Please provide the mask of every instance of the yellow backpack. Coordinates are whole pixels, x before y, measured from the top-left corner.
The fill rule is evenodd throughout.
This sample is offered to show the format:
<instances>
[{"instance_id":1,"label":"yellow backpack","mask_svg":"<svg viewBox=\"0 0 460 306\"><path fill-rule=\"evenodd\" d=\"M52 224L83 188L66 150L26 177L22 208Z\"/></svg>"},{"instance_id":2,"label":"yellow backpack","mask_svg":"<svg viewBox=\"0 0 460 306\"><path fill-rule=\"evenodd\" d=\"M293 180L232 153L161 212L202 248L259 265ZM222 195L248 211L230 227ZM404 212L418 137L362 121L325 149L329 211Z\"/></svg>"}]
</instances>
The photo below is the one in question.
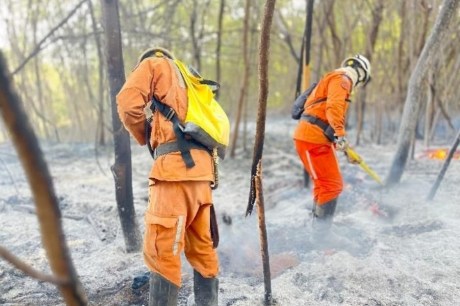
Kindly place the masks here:
<instances>
[{"instance_id":1,"label":"yellow backpack","mask_svg":"<svg viewBox=\"0 0 460 306\"><path fill-rule=\"evenodd\" d=\"M229 142L230 125L228 117L220 105L214 98L214 93L210 86L219 86L216 82L203 79L198 73L194 73L180 61L175 58L174 62L181 72L187 88L188 106L185 122L183 124L185 134L190 135L193 139L206 146L209 150L217 149L218 156L223 159L225 156L225 152Z\"/></svg>"},{"instance_id":2,"label":"yellow backpack","mask_svg":"<svg viewBox=\"0 0 460 306\"><path fill-rule=\"evenodd\" d=\"M152 116L146 122L146 142L153 158L173 152L180 151L187 168L192 168L195 164L190 153L190 149L203 149L212 153L215 158L219 157L224 159L229 140L230 127L228 117L222 108L214 98L213 86L218 90L219 84L213 81L204 79L194 70L189 69L180 61L171 56L167 56L175 63L182 76L187 89L188 105L185 121L181 122L173 109L160 101L153 96L150 108L152 112L159 111L162 115L173 123L173 128L177 141L175 142L161 144L154 149L150 145L151 124ZM156 49L151 49L140 60L144 58L155 54Z\"/></svg>"}]
</instances>

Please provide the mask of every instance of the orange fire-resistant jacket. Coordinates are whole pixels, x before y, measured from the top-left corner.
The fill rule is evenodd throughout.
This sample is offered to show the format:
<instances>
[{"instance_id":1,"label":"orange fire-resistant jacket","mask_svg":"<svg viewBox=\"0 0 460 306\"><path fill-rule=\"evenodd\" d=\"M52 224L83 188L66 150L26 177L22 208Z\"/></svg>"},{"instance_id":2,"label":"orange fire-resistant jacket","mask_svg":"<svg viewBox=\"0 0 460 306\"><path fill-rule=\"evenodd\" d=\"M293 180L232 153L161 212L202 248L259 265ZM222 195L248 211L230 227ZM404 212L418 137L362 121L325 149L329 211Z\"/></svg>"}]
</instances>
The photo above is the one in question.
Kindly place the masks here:
<instances>
[{"instance_id":1,"label":"orange fire-resistant jacket","mask_svg":"<svg viewBox=\"0 0 460 306\"><path fill-rule=\"evenodd\" d=\"M160 55L145 59L132 71L121 90L117 96L118 113L123 124L140 145L145 145L145 123L146 117L144 109L151 100L153 95L161 102L173 108L182 122L185 118L187 110L187 93L183 79L173 61L166 57ZM158 157L154 163L149 176L154 179L168 181L213 181L213 163L211 155L203 150L192 149L191 154L195 163L194 167L187 169L179 152L175 152ZM153 148L163 143L176 140L172 123L157 111L154 115L152 123L152 132L150 140Z\"/></svg>"},{"instance_id":2,"label":"orange fire-resistant jacket","mask_svg":"<svg viewBox=\"0 0 460 306\"><path fill-rule=\"evenodd\" d=\"M306 101L304 114L312 115L331 125L335 132L335 136L343 136L346 134L345 127L345 118L348 107L348 103L352 88L352 80L342 71L332 71L324 76L310 95ZM320 144L326 144L331 142L325 136L322 129L316 125L301 119L298 124L294 134L294 139L306 142ZM322 98L328 98L325 101L314 103Z\"/></svg>"}]
</instances>

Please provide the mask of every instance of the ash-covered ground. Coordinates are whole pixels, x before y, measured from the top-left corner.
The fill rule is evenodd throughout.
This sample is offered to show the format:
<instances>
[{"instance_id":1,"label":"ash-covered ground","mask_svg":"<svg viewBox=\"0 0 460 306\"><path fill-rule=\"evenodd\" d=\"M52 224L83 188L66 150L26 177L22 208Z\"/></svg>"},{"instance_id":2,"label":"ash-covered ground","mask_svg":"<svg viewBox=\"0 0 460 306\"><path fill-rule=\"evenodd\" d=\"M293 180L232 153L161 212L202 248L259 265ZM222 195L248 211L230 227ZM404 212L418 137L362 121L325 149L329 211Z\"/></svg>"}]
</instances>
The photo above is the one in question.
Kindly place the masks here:
<instances>
[{"instance_id":1,"label":"ash-covered ground","mask_svg":"<svg viewBox=\"0 0 460 306\"><path fill-rule=\"evenodd\" d=\"M426 198L443 162L427 158L420 143L416 145L415 159L409 161L400 184L390 189L382 188L357 166L348 164L343 156L339 156L346 187L340 198L333 227L334 239L327 243L317 244L311 238L311 191L303 186L303 172L290 138L295 122L283 120L268 120L263 162L263 181L272 281L272 294L278 305L460 305L460 245L458 237L460 233L460 160L452 162L434 200L429 203ZM135 290L131 288L133 278L146 272L141 253L126 253L115 201L114 184L110 169L114 156L109 148L98 150L97 159L93 146L85 144L63 144L41 143L52 174L62 213L62 221L72 258L91 305L147 305L147 285ZM264 289L260 250L257 210L249 217L244 217L248 200L252 151L253 133L248 138L247 152L239 148L235 159L226 158L220 165L220 188L213 193L220 225L220 239L219 254L221 263L219 305L263 305ZM11 143L2 143L0 149L0 244L37 269L47 273L51 272L42 245L33 201L28 184ZM4 260L0 260L0 305L64 305L58 292L52 284L36 281L17 270ZM139 226L143 232L143 214L146 208L147 176L152 161L146 149L133 144L133 183L135 207ZM395 145L363 144L355 148L371 167L384 178L390 167ZM180 305L186 305L192 290L192 270L184 259L183 266L183 286L180 291ZM450 147L447 142L441 147Z\"/></svg>"}]
</instances>

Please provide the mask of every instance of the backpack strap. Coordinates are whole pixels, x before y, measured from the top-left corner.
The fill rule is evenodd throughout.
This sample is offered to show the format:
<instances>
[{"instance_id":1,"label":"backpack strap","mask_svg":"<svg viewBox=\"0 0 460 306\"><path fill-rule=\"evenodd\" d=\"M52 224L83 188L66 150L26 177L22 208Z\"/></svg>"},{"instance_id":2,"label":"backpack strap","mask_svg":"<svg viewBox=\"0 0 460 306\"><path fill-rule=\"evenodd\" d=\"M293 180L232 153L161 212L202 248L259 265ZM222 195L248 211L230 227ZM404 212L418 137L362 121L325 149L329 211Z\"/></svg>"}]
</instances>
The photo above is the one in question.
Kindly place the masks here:
<instances>
[{"instance_id":1,"label":"backpack strap","mask_svg":"<svg viewBox=\"0 0 460 306\"><path fill-rule=\"evenodd\" d=\"M208 85L211 89L213 93L216 93L220 88L220 84L217 82L212 80L204 79L203 79L199 82L202 84Z\"/></svg>"},{"instance_id":2,"label":"backpack strap","mask_svg":"<svg viewBox=\"0 0 460 306\"><path fill-rule=\"evenodd\" d=\"M322 129L324 134L328 139L329 141L334 142L334 129L326 122L315 116L313 116L308 114L304 114L301 116L301 120L304 120L312 124L316 125Z\"/></svg>"},{"instance_id":3,"label":"backpack strap","mask_svg":"<svg viewBox=\"0 0 460 306\"><path fill-rule=\"evenodd\" d=\"M153 96L150 108L154 113L157 110L168 120L172 122L173 126L173 130L177 139L178 152L179 150L187 168L191 168L195 166L193 159L190 152L191 146L191 141L187 140L184 132L183 131L183 127L174 109L159 101ZM150 139L147 143L149 146L149 150L153 158L155 158L155 154L154 150L150 147Z\"/></svg>"}]
</instances>

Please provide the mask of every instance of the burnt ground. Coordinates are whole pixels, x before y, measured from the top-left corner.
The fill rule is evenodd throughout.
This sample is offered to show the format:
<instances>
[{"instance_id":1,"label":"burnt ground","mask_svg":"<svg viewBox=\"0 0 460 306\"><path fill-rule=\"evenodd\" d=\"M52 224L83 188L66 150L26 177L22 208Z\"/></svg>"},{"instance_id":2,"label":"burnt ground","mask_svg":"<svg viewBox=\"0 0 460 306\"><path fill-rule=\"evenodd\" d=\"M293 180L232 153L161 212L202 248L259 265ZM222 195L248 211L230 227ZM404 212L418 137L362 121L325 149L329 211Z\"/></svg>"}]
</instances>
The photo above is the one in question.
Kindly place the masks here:
<instances>
[{"instance_id":1,"label":"burnt ground","mask_svg":"<svg viewBox=\"0 0 460 306\"><path fill-rule=\"evenodd\" d=\"M337 238L328 245L318 245L311 241L311 191L303 187L303 172L291 141L293 123L280 120L267 125L263 163L263 180L273 293L279 305L452 305L460 299L458 280L460 273L458 236L459 232L460 161L453 161L434 201L425 200L443 161L428 159L421 149L417 151L414 160L409 161L401 183L391 189L381 188L356 166L347 164L343 156L339 156L346 185L340 199L333 230ZM110 148L95 150L91 145L42 143L60 202L62 221L72 258L91 305L147 305L147 286L132 290L133 278L145 274L141 253L126 253L116 208L113 181L109 170L113 157ZM221 185L213 194L219 220L221 238L219 253L221 263L220 284L220 305L262 305L264 290L259 245L257 210L249 217L244 216L248 199L252 146L249 140L247 150L238 149L236 159L226 158L220 165ZM33 201L21 167L11 144L0 144L0 244L37 269L49 273L48 263L42 246ZM62 305L62 300L54 286L30 278L0 259L0 305ZM143 216L146 206L147 176L151 161L146 149L133 145L133 183L135 208L139 225L143 231ZM384 178L390 166L395 146L391 144L379 146L371 144L356 148L370 166ZM192 271L184 259L183 270L183 285L180 291L180 305L186 305L192 290Z\"/></svg>"}]
</instances>

